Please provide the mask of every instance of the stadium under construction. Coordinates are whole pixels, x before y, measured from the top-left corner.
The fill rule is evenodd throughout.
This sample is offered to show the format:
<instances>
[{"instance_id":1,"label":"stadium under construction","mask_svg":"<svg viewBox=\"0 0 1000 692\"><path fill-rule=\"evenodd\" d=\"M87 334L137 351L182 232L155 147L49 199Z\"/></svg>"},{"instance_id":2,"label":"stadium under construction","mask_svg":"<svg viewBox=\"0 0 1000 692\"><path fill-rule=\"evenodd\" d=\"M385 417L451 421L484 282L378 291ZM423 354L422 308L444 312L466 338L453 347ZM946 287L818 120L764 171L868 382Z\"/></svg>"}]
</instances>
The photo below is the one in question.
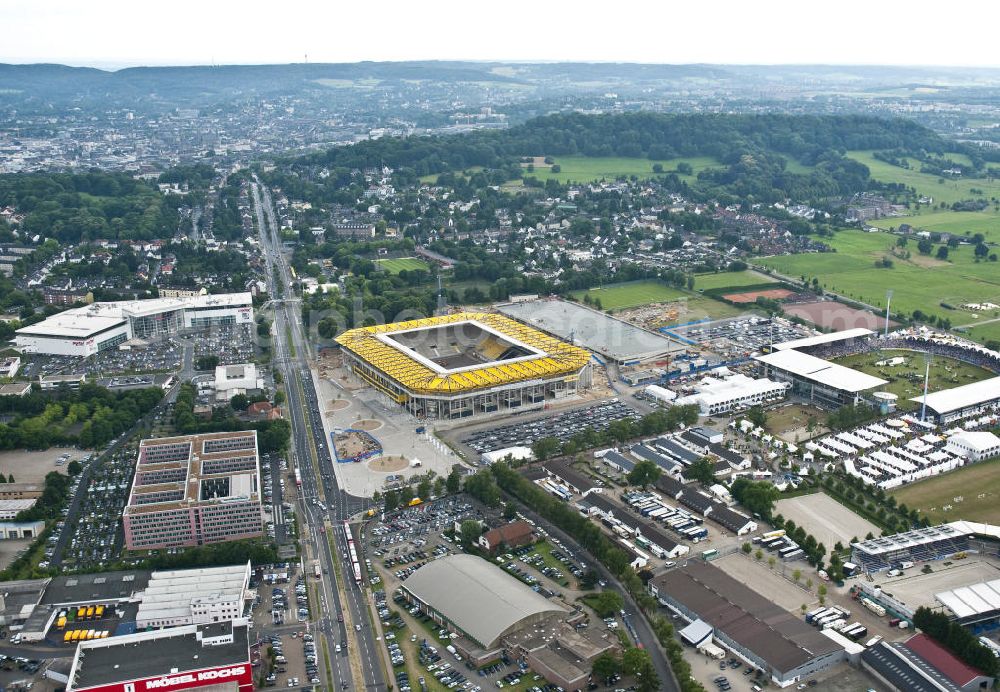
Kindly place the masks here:
<instances>
[{"instance_id":1,"label":"stadium under construction","mask_svg":"<svg viewBox=\"0 0 1000 692\"><path fill-rule=\"evenodd\" d=\"M448 315L348 330L336 338L343 350L345 367L366 383L419 418L450 419L543 407L546 402L570 396L591 385L590 355L586 350L566 343L502 315L491 313L457 313Z\"/></svg>"}]
</instances>

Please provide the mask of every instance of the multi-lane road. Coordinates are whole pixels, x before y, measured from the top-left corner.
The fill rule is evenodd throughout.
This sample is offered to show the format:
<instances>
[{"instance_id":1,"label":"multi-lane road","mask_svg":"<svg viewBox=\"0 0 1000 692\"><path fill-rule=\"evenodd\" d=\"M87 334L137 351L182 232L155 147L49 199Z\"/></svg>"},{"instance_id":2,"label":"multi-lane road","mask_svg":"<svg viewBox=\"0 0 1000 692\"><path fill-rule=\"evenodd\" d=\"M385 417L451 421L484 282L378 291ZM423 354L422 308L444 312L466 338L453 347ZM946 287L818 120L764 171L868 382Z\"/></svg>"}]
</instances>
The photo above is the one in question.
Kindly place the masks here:
<instances>
[{"instance_id":1,"label":"multi-lane road","mask_svg":"<svg viewBox=\"0 0 1000 692\"><path fill-rule=\"evenodd\" d=\"M353 579L343 522L366 506L366 500L348 495L339 487L333 469L333 462L323 428L319 403L310 368L311 348L301 317L300 302L294 295L290 268L282 249L270 192L257 180L250 186L267 272L268 293L273 298L273 366L283 374L292 431L291 450L292 464L298 467L301 480L299 511L302 524L306 527L303 549L312 558L320 561L325 576L317 583L316 598L312 604L312 624L325 645L320 650L328 678L335 689L367 690L386 690L381 653L377 646L366 595ZM336 653L337 645L348 645L340 653Z\"/></svg>"}]
</instances>

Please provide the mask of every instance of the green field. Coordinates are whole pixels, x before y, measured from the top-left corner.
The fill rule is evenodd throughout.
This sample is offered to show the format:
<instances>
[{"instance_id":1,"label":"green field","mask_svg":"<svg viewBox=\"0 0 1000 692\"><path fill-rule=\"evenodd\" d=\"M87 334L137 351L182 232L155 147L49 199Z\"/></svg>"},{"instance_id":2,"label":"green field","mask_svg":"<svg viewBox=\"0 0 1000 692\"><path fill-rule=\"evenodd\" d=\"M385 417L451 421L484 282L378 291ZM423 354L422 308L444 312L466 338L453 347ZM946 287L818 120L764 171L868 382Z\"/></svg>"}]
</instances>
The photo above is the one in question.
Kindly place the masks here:
<instances>
[{"instance_id":1,"label":"green field","mask_svg":"<svg viewBox=\"0 0 1000 692\"><path fill-rule=\"evenodd\" d=\"M409 258L383 259L375 261L381 266L384 271L395 274L405 270L407 271L420 270L429 271L430 267L428 263L423 260L418 258L411 257Z\"/></svg>"},{"instance_id":2,"label":"green field","mask_svg":"<svg viewBox=\"0 0 1000 692\"><path fill-rule=\"evenodd\" d=\"M525 177L535 177L543 181L551 178L563 183L568 182L588 182L604 179L612 180L624 176L635 176L645 178L654 176L653 165L657 163L661 164L665 173L675 171L677 164L684 162L692 165L693 175L680 175L682 180L693 182L700 171L712 167L721 167L720 162L710 157L694 157L655 161L646 158L628 157L607 157L561 156L552 158L561 168L560 172L554 173L546 167L539 166L532 172L525 171Z\"/></svg>"},{"instance_id":3,"label":"green field","mask_svg":"<svg viewBox=\"0 0 1000 692\"><path fill-rule=\"evenodd\" d=\"M654 280L644 280L619 284L613 284L587 290L576 291L571 294L575 299L583 301L585 295L589 295L592 301L600 300L602 310L616 310L634 307L659 302L675 301L688 296L686 292Z\"/></svg>"},{"instance_id":4,"label":"green field","mask_svg":"<svg viewBox=\"0 0 1000 692\"><path fill-rule=\"evenodd\" d=\"M912 397L920 396L923 392L923 383L925 372L925 362L921 354L903 350L887 350L883 351L858 354L835 359L835 363L890 381L878 390L894 393L899 397L898 406L900 410L916 410L920 404L908 400ZM937 356L931 362L928 392L935 392L994 377L993 373L977 366L953 359ZM904 364L893 366L879 366L875 363L895 357L907 358Z\"/></svg>"},{"instance_id":5,"label":"green field","mask_svg":"<svg viewBox=\"0 0 1000 692\"><path fill-rule=\"evenodd\" d=\"M758 272L750 270L738 272L723 272L695 275L694 290L708 290L722 288L745 286L775 282L774 279Z\"/></svg>"},{"instance_id":6,"label":"green field","mask_svg":"<svg viewBox=\"0 0 1000 692\"><path fill-rule=\"evenodd\" d=\"M892 492L897 502L905 504L910 508L916 508L929 517L933 524L945 521L963 520L995 524L1000 523L1000 459L960 468L954 471L914 483Z\"/></svg>"},{"instance_id":7,"label":"green field","mask_svg":"<svg viewBox=\"0 0 1000 692\"><path fill-rule=\"evenodd\" d=\"M848 156L868 166L872 178L884 182L898 182L914 188L918 193L932 198L934 207L944 201L949 207L952 203L967 199L982 198L989 200L1000 196L1000 180L992 180L972 178L944 179L937 176L919 172L920 161L910 160L911 169L904 169L875 159L870 151L849 151ZM882 228L898 227L902 223L908 223L920 229L961 235L982 233L995 242L1000 242L1000 214L990 207L981 212L959 212L925 207L907 216L873 220L872 225ZM949 158L959 163L968 163L967 157L957 154L949 154Z\"/></svg>"},{"instance_id":8,"label":"green field","mask_svg":"<svg viewBox=\"0 0 1000 692\"><path fill-rule=\"evenodd\" d=\"M841 231L830 242L836 253L805 254L762 258L760 262L771 269L790 277L819 277L821 285L848 297L885 308L886 289L893 288L892 310L910 314L918 308L926 313L948 317L955 326L973 321L969 312L944 308L940 304L944 302L956 307L967 302L990 302L1000 304L1000 265L993 262L976 262L970 245L951 250L948 262L919 255L914 243L910 243L911 258L906 260L890 255L897 239L890 234L855 231ZM883 257L893 258L894 266L889 269L876 269L873 263Z\"/></svg>"}]
</instances>

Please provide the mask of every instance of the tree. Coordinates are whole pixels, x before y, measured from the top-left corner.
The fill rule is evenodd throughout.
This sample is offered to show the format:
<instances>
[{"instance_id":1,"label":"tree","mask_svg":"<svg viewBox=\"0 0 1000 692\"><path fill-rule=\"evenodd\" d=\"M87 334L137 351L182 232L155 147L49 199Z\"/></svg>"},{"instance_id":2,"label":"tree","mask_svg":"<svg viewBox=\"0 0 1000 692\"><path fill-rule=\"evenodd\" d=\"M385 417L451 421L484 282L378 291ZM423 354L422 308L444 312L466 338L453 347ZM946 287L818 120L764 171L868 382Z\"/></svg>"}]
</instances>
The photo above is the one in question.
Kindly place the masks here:
<instances>
[{"instance_id":1,"label":"tree","mask_svg":"<svg viewBox=\"0 0 1000 692\"><path fill-rule=\"evenodd\" d=\"M404 507L409 505L410 501L414 499L414 494L413 490L409 485L405 485L400 489L399 493L399 497L400 505Z\"/></svg>"},{"instance_id":2,"label":"tree","mask_svg":"<svg viewBox=\"0 0 1000 692\"><path fill-rule=\"evenodd\" d=\"M7 482L11 484L15 483L15 479L12 473L11 473L9 474L8 475Z\"/></svg>"},{"instance_id":3,"label":"tree","mask_svg":"<svg viewBox=\"0 0 1000 692\"><path fill-rule=\"evenodd\" d=\"M755 552L754 554L754 558L758 561L762 559L764 554L762 550L758 548Z\"/></svg>"},{"instance_id":4,"label":"tree","mask_svg":"<svg viewBox=\"0 0 1000 692\"><path fill-rule=\"evenodd\" d=\"M461 478L460 474L457 470L453 470L447 477L446 484L447 493L453 495L459 493L461 482Z\"/></svg>"},{"instance_id":5,"label":"tree","mask_svg":"<svg viewBox=\"0 0 1000 692\"><path fill-rule=\"evenodd\" d=\"M752 551L752 544L749 542L745 542L741 545L741 549L744 554L749 555Z\"/></svg>"},{"instance_id":6,"label":"tree","mask_svg":"<svg viewBox=\"0 0 1000 692\"><path fill-rule=\"evenodd\" d=\"M745 415L748 420L758 427L764 427L767 422L767 415L763 408L759 406L753 406L747 411Z\"/></svg>"},{"instance_id":7,"label":"tree","mask_svg":"<svg viewBox=\"0 0 1000 692\"><path fill-rule=\"evenodd\" d=\"M592 607L599 617L604 618L613 616L619 612L623 606L623 601L622 597L618 592L611 590L604 590L592 597L588 595L587 600L588 604Z\"/></svg>"},{"instance_id":8,"label":"tree","mask_svg":"<svg viewBox=\"0 0 1000 692\"><path fill-rule=\"evenodd\" d=\"M70 476L74 476L78 475L82 472L83 468L81 463L77 460L73 460L68 463L67 470Z\"/></svg>"},{"instance_id":9,"label":"tree","mask_svg":"<svg viewBox=\"0 0 1000 692\"><path fill-rule=\"evenodd\" d=\"M506 520L510 521L516 518L517 514L517 509L515 504L511 502L508 502L504 504L503 516Z\"/></svg>"},{"instance_id":10,"label":"tree","mask_svg":"<svg viewBox=\"0 0 1000 692\"><path fill-rule=\"evenodd\" d=\"M730 487L731 496L749 511L762 517L770 517L773 510L774 503L778 498L780 494L773 484L765 481L752 481L742 477L735 480Z\"/></svg>"},{"instance_id":11,"label":"tree","mask_svg":"<svg viewBox=\"0 0 1000 692\"><path fill-rule=\"evenodd\" d=\"M689 480L695 480L705 485L715 484L716 480L714 473L714 465L710 458L706 456L699 459L687 467L682 471L682 475Z\"/></svg>"},{"instance_id":12,"label":"tree","mask_svg":"<svg viewBox=\"0 0 1000 692\"><path fill-rule=\"evenodd\" d=\"M446 482L445 478L438 476L434 481L434 496L441 497L444 493L446 489Z\"/></svg>"},{"instance_id":13,"label":"tree","mask_svg":"<svg viewBox=\"0 0 1000 692\"><path fill-rule=\"evenodd\" d=\"M426 478L421 480L417 487L417 496L423 500L427 500L431 497L432 486L431 481Z\"/></svg>"},{"instance_id":14,"label":"tree","mask_svg":"<svg viewBox=\"0 0 1000 692\"><path fill-rule=\"evenodd\" d=\"M384 496L384 506L386 512L391 512L399 506L399 496L396 490L388 490Z\"/></svg>"},{"instance_id":15,"label":"tree","mask_svg":"<svg viewBox=\"0 0 1000 692\"><path fill-rule=\"evenodd\" d=\"M235 410L240 411L244 411L250 406L250 401L246 394L235 394L230 401L231 407Z\"/></svg>"},{"instance_id":16,"label":"tree","mask_svg":"<svg viewBox=\"0 0 1000 692\"><path fill-rule=\"evenodd\" d=\"M941 245L943 246L938 247L936 254L937 259L942 260L947 260L949 255L949 248L945 245Z\"/></svg>"},{"instance_id":17,"label":"tree","mask_svg":"<svg viewBox=\"0 0 1000 692\"><path fill-rule=\"evenodd\" d=\"M463 521L460 525L460 535L463 542L467 545L473 545L479 538L482 534L482 524L477 520L470 519Z\"/></svg>"},{"instance_id":18,"label":"tree","mask_svg":"<svg viewBox=\"0 0 1000 692\"><path fill-rule=\"evenodd\" d=\"M984 242L979 242L974 249L974 254L976 258L986 258L989 254L989 248Z\"/></svg>"},{"instance_id":19,"label":"tree","mask_svg":"<svg viewBox=\"0 0 1000 692\"><path fill-rule=\"evenodd\" d=\"M536 460L543 461L559 453L561 446L558 438L551 436L546 436L535 441L532 445L532 451Z\"/></svg>"},{"instance_id":20,"label":"tree","mask_svg":"<svg viewBox=\"0 0 1000 692\"><path fill-rule=\"evenodd\" d=\"M612 653L605 653L594 659L592 666L592 673L595 679L605 683L621 671L621 663Z\"/></svg>"},{"instance_id":21,"label":"tree","mask_svg":"<svg viewBox=\"0 0 1000 692\"><path fill-rule=\"evenodd\" d=\"M644 488L655 483L661 475L661 470L654 462L647 460L643 460L638 462L628 475L628 482L632 485L640 486Z\"/></svg>"},{"instance_id":22,"label":"tree","mask_svg":"<svg viewBox=\"0 0 1000 692\"><path fill-rule=\"evenodd\" d=\"M928 255L932 252L933 245L930 239L926 238L923 238L918 241L918 250L921 254Z\"/></svg>"},{"instance_id":23,"label":"tree","mask_svg":"<svg viewBox=\"0 0 1000 692\"><path fill-rule=\"evenodd\" d=\"M802 573L800 569L795 569L792 574L793 580L797 583L799 582L802 576Z\"/></svg>"},{"instance_id":24,"label":"tree","mask_svg":"<svg viewBox=\"0 0 1000 692\"><path fill-rule=\"evenodd\" d=\"M275 392L274 399L274 405L279 406L286 402L286 396L283 390L279 390Z\"/></svg>"}]
</instances>

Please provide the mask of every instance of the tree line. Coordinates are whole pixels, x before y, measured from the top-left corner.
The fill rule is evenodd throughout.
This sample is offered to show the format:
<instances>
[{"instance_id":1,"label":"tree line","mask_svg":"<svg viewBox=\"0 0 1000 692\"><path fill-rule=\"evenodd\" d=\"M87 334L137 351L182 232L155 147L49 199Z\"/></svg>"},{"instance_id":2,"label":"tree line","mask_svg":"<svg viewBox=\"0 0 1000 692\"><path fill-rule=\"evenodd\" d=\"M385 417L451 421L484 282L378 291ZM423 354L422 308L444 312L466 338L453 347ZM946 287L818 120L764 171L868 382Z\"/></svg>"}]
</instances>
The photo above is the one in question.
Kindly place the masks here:
<instances>
[{"instance_id":1,"label":"tree line","mask_svg":"<svg viewBox=\"0 0 1000 692\"><path fill-rule=\"evenodd\" d=\"M84 383L76 391L64 386L45 393L35 390L23 397L0 397L0 412L14 415L12 422L0 424L0 449L45 449L53 445L78 445L84 448L102 446L129 428L158 404L164 393L158 386L114 393L93 383Z\"/></svg>"}]
</instances>

